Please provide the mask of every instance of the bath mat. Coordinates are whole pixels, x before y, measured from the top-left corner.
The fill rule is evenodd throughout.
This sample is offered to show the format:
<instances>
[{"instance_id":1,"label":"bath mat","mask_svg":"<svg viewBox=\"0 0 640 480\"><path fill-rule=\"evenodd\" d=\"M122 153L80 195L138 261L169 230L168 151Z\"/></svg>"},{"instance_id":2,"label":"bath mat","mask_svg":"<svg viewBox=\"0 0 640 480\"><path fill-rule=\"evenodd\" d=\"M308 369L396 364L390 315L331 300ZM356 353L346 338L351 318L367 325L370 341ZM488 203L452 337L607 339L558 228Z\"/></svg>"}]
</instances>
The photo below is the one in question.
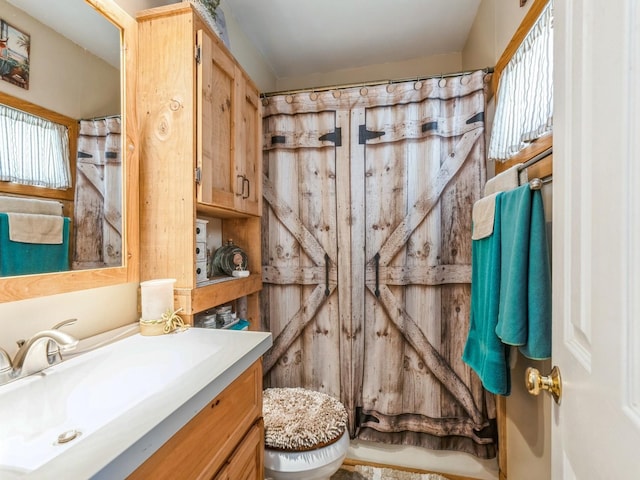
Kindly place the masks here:
<instances>
[{"instance_id":1,"label":"bath mat","mask_svg":"<svg viewBox=\"0 0 640 480\"><path fill-rule=\"evenodd\" d=\"M357 465L354 467L355 471L350 471L345 469L341 469L332 476L330 480L449 480L442 475L429 473L424 474L377 467L361 465Z\"/></svg>"},{"instance_id":2,"label":"bath mat","mask_svg":"<svg viewBox=\"0 0 640 480\"><path fill-rule=\"evenodd\" d=\"M301 388L268 388L263 391L263 412L265 431L265 444L267 448L291 451L305 451L329 445L340 439L344 433L347 421L347 413L344 406L336 399L326 394Z\"/></svg>"}]
</instances>

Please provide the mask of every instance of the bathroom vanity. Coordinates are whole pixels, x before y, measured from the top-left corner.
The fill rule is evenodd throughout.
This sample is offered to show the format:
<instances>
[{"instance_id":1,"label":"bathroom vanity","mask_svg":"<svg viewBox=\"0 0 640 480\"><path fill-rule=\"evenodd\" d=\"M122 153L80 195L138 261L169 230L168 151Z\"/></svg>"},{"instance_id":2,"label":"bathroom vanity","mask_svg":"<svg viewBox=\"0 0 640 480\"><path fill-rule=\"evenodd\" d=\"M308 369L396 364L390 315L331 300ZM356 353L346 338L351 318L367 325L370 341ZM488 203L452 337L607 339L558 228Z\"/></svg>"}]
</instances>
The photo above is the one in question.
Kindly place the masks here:
<instances>
[{"instance_id":1,"label":"bathroom vanity","mask_svg":"<svg viewBox=\"0 0 640 480\"><path fill-rule=\"evenodd\" d=\"M214 398L188 423L181 429L129 477L130 479L221 478L258 478L257 472L263 472L263 449L264 435L262 421L262 371L261 364L259 360L246 370L224 390Z\"/></svg>"},{"instance_id":2,"label":"bathroom vanity","mask_svg":"<svg viewBox=\"0 0 640 480\"><path fill-rule=\"evenodd\" d=\"M271 345L271 333L190 328L183 332L151 337L136 334L78 355L43 371L0 387L0 411L11 412L0 425L0 478L92 478L96 479L133 478L211 478L232 474L229 478L245 478L238 472L262 469L261 377L261 357Z\"/></svg>"}]
</instances>

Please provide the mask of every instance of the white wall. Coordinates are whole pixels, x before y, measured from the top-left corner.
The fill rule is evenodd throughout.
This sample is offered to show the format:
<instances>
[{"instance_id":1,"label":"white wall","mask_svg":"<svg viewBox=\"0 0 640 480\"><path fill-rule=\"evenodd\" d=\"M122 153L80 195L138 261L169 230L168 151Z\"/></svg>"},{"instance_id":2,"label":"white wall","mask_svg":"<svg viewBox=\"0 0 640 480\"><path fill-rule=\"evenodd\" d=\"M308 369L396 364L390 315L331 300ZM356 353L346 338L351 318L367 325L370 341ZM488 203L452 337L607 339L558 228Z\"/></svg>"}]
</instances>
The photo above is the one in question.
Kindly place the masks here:
<instances>
[{"instance_id":1,"label":"white wall","mask_svg":"<svg viewBox=\"0 0 640 480\"><path fill-rule=\"evenodd\" d=\"M524 7L519 7L519 0L482 0L468 38L462 53L462 64L464 69L470 69L483 68L488 65L494 65L502 54L534 0L528 0Z\"/></svg>"},{"instance_id":2,"label":"white wall","mask_svg":"<svg viewBox=\"0 0 640 480\"><path fill-rule=\"evenodd\" d=\"M325 73L319 73L305 76L278 78L277 83L277 91L301 89L339 85L348 85L376 81L397 80L423 77L445 73L456 72L462 70L461 53L452 53L412 59L405 61L371 65L358 68L346 69Z\"/></svg>"}]
</instances>

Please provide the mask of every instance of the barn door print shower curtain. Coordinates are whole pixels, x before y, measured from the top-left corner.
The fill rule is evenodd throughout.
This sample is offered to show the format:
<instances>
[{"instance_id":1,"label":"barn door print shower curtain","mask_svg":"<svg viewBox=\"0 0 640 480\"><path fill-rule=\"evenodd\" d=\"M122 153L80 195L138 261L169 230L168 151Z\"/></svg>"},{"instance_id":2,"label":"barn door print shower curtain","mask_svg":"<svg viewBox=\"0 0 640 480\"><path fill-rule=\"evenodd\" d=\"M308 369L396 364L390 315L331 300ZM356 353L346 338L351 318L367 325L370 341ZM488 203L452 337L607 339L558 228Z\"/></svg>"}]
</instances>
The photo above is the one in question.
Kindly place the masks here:
<instances>
[{"instance_id":1,"label":"barn door print shower curtain","mask_svg":"<svg viewBox=\"0 0 640 480\"><path fill-rule=\"evenodd\" d=\"M485 182L484 122L486 74L480 71L462 76L269 97L263 100L264 172L262 327L274 333L274 345L264 357L265 387L298 386L322 391L340 399L348 409L350 434L361 439L467 452L487 459L496 455L495 398L484 391L478 378L461 360L469 319L471 266L471 210Z\"/></svg>"}]
</instances>

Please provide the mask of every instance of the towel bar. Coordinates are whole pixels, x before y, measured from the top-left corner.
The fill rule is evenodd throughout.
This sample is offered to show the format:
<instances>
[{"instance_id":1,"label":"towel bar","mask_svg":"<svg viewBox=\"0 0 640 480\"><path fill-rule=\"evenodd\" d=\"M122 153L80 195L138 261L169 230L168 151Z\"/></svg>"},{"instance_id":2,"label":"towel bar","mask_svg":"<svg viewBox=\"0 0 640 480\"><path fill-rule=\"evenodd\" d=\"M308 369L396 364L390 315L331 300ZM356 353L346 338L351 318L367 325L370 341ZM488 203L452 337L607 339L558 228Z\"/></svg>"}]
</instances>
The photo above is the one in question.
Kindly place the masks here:
<instances>
[{"instance_id":1,"label":"towel bar","mask_svg":"<svg viewBox=\"0 0 640 480\"><path fill-rule=\"evenodd\" d=\"M530 180L529 185L531 190L539 190L541 189L543 184L542 180L538 178L533 178L535 179Z\"/></svg>"}]
</instances>

